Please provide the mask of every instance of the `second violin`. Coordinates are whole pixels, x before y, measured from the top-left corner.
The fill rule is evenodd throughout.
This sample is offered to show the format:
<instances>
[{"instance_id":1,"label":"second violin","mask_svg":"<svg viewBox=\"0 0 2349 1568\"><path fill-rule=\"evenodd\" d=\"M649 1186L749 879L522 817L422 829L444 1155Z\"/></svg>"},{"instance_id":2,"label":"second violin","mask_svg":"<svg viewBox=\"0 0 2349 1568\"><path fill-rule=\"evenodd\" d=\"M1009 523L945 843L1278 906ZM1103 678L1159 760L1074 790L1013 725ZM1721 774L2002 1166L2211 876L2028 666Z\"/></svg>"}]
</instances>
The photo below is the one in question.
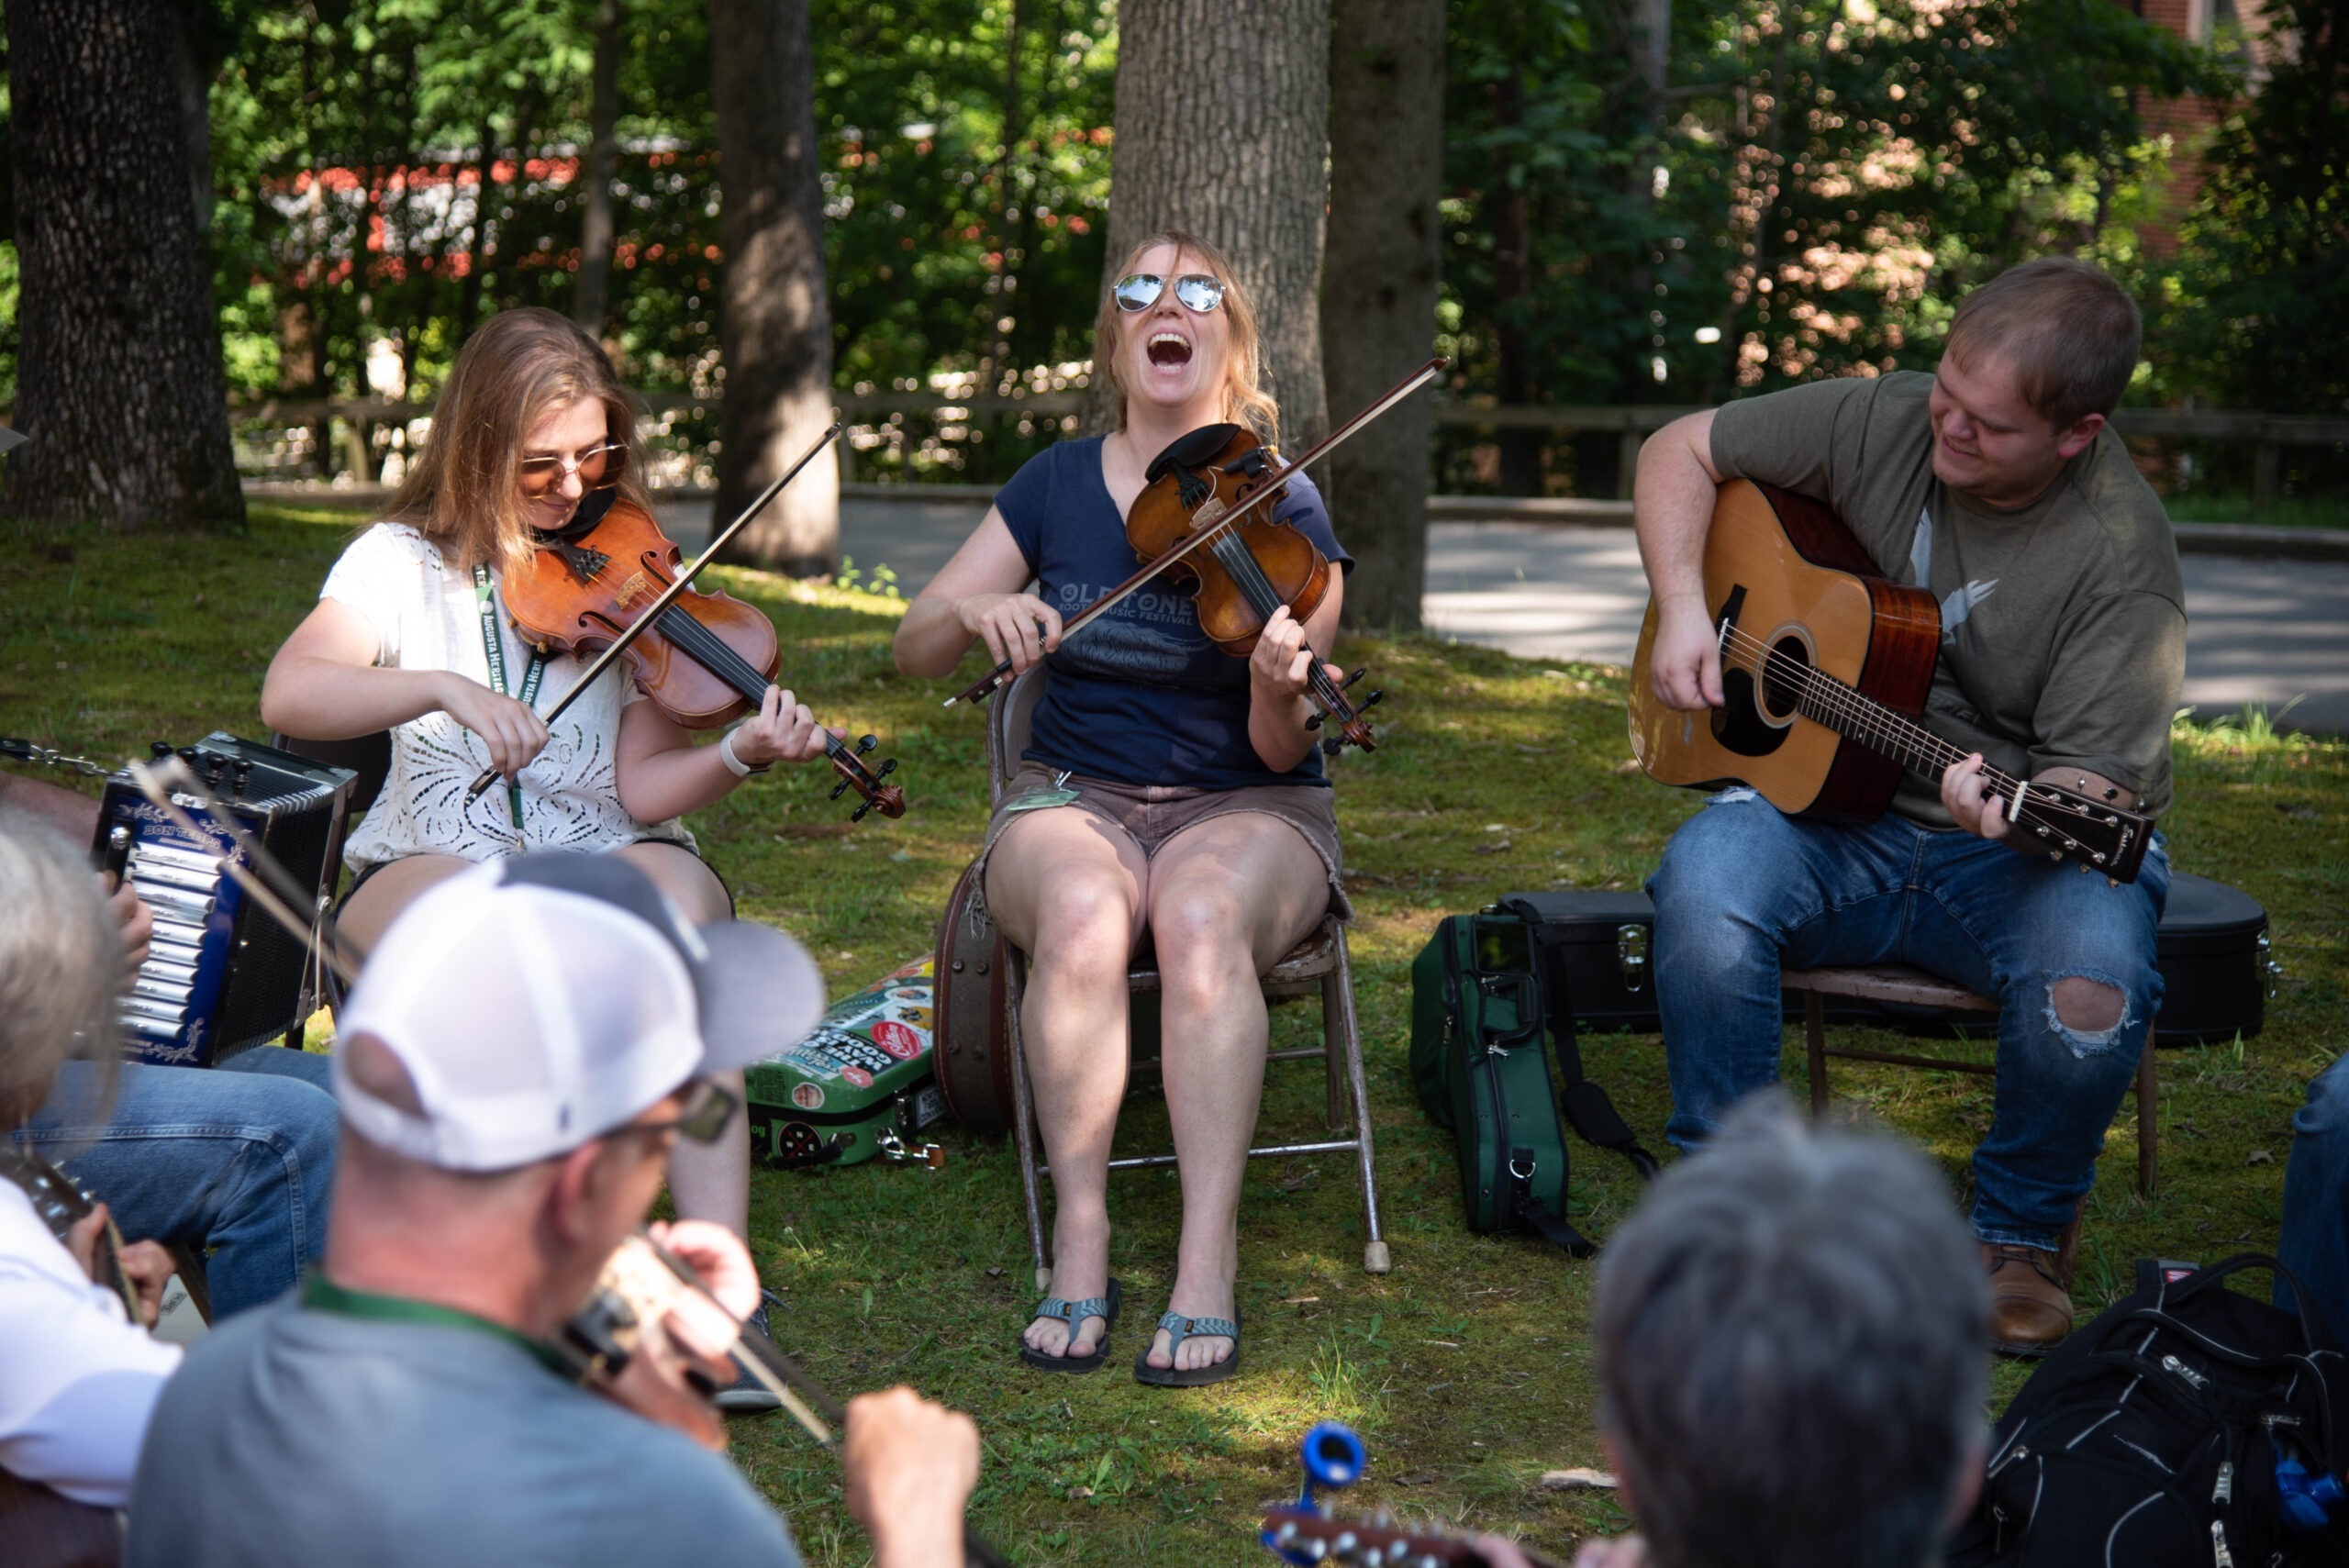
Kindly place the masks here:
<instances>
[{"instance_id":1,"label":"second violin","mask_svg":"<svg viewBox=\"0 0 2349 1568\"><path fill-rule=\"evenodd\" d=\"M719 592L692 588L659 603L685 571L681 551L644 510L607 489L589 493L570 526L541 538L528 570L511 574L501 586L507 610L522 633L543 651L586 654L620 647L641 690L674 721L686 729L711 729L759 706L782 665L775 628L763 612ZM868 734L852 750L826 729L826 755L841 776L834 798L853 787L861 798L852 820L874 809L894 819L906 810L902 788L884 782L896 767L893 759L872 770L863 760L878 743Z\"/></svg>"}]
</instances>

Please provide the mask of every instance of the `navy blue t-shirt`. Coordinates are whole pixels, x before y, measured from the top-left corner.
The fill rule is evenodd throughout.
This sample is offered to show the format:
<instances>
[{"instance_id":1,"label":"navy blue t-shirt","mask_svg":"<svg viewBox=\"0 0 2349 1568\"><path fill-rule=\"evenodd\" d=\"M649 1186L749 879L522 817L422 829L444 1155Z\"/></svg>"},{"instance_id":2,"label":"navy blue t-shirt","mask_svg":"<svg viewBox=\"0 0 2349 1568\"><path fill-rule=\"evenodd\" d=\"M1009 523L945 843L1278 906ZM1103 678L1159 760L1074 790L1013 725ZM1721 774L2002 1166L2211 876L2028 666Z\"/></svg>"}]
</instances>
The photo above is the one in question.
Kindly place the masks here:
<instances>
[{"instance_id":1,"label":"navy blue t-shirt","mask_svg":"<svg viewBox=\"0 0 2349 1568\"><path fill-rule=\"evenodd\" d=\"M1250 662L1221 651L1202 631L1187 591L1153 582L1074 636L1047 659L1051 681L1033 716L1031 744L1022 757L1084 775L1133 784L1225 789L1273 784L1326 784L1318 747L1285 774L1268 771L1249 740ZM996 506L1038 580L1040 595L1068 619L1134 573L1140 563L1103 476L1100 437L1055 443L1027 462L996 495ZM1275 518L1296 526L1341 568L1353 562L1336 541L1317 487L1302 474L1289 480Z\"/></svg>"}]
</instances>

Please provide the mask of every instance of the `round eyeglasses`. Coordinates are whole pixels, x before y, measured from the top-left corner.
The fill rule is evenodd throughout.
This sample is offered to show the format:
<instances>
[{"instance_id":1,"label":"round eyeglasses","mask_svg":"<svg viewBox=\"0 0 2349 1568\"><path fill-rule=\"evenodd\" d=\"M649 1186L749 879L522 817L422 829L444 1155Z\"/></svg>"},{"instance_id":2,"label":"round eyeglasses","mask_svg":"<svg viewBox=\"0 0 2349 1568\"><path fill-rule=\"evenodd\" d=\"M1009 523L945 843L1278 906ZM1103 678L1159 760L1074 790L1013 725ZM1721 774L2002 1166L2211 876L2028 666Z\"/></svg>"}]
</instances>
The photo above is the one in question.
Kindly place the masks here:
<instances>
[{"instance_id":1,"label":"round eyeglasses","mask_svg":"<svg viewBox=\"0 0 2349 1568\"><path fill-rule=\"evenodd\" d=\"M1222 305L1225 284L1211 275L1193 273L1181 275L1173 281L1176 298L1189 310L1201 314L1212 312ZM1119 309L1130 313L1147 309L1160 298L1168 281L1159 274L1133 273L1118 280L1112 291Z\"/></svg>"},{"instance_id":2,"label":"round eyeglasses","mask_svg":"<svg viewBox=\"0 0 2349 1568\"><path fill-rule=\"evenodd\" d=\"M557 488L571 474L576 473L586 490L607 488L616 484L627 466L628 449L622 443L607 442L589 448L571 457L545 455L525 457L519 463L519 483L525 496L542 497Z\"/></svg>"}]
</instances>

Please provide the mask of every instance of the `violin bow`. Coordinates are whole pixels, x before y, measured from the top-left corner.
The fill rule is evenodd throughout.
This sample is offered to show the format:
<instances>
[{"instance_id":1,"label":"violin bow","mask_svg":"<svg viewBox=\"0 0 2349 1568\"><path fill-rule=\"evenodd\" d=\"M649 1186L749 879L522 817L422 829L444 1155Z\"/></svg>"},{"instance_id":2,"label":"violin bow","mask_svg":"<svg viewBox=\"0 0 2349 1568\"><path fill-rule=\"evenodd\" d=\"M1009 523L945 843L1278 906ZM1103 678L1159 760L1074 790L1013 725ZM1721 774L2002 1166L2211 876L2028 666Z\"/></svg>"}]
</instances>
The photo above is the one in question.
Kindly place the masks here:
<instances>
[{"instance_id":1,"label":"violin bow","mask_svg":"<svg viewBox=\"0 0 2349 1568\"><path fill-rule=\"evenodd\" d=\"M734 1318L694 1266L641 1229L638 1236L656 1257L684 1285L702 1296L736 1324L740 1364L781 1400L785 1409L819 1445L839 1457L847 1413L836 1399L752 1324ZM1010 1568L1007 1559L965 1527L963 1544L967 1568Z\"/></svg>"},{"instance_id":2,"label":"violin bow","mask_svg":"<svg viewBox=\"0 0 2349 1568\"><path fill-rule=\"evenodd\" d=\"M684 593L733 536L785 488L809 462L838 438L845 425L836 418L817 442L718 534L702 551L606 650L599 653L542 718L550 726ZM465 795L468 802L478 798L498 777L496 769L484 769L470 784Z\"/></svg>"},{"instance_id":3,"label":"violin bow","mask_svg":"<svg viewBox=\"0 0 2349 1568\"><path fill-rule=\"evenodd\" d=\"M1200 530L1142 566L1135 574L1105 593L1063 624L1060 636L1063 641L1109 610L1167 569L1238 524L1245 515L1276 495L1283 482L1319 460L1437 376L1449 365L1448 358L1437 356L1344 423L1298 458L1264 477L1254 493ZM1003 684L1012 672L1012 662L1007 658L974 684L943 701L947 708L967 700L982 702Z\"/></svg>"}]
</instances>

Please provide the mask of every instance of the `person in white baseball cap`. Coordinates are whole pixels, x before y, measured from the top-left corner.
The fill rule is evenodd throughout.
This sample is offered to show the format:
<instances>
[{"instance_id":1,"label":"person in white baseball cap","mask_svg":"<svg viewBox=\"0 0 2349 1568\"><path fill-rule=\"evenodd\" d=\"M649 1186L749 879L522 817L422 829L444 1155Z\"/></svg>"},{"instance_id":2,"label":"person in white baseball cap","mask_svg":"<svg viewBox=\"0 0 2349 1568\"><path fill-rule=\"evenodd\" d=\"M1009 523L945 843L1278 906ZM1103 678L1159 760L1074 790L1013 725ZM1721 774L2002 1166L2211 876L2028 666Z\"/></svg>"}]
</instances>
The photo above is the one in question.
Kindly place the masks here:
<instances>
[{"instance_id":1,"label":"person in white baseball cap","mask_svg":"<svg viewBox=\"0 0 2349 1568\"><path fill-rule=\"evenodd\" d=\"M718 1451L575 1385L550 1345L581 1306L615 1247L643 1221L678 1139L715 1140L738 1107L710 1077L774 1052L813 1028L825 1000L817 966L787 936L744 921L692 927L624 860L583 855L521 857L463 873L421 896L383 936L340 1021L335 1075L345 1134L323 1266L296 1292L206 1337L158 1404L132 1493L132 1564L630 1564L654 1561L797 1563L786 1527ZM962 1507L977 1477L977 1434L970 1421L898 1389L850 1406L848 1493L884 1566L960 1560ZM739 1319L760 1299L748 1251L725 1226L690 1219L654 1229ZM673 1312L662 1327L714 1381L731 1368L709 1352L709 1325Z\"/></svg>"}]
</instances>

